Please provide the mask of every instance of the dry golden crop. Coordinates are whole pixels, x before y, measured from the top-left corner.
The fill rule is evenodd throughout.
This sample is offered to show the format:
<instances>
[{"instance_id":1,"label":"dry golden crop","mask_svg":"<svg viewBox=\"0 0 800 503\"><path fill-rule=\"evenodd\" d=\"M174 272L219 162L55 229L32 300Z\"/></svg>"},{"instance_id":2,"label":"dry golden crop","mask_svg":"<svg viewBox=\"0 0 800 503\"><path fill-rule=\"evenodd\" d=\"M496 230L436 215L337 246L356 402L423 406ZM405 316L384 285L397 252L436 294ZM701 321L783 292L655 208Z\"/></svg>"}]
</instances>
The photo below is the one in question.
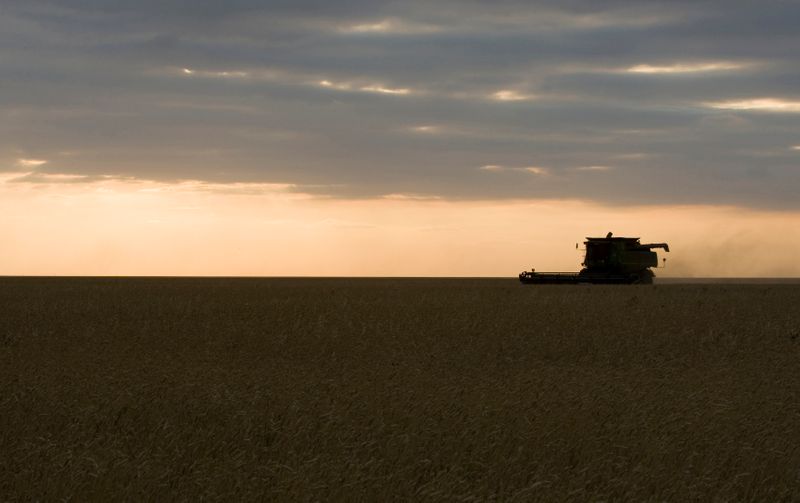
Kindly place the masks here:
<instances>
[{"instance_id":1,"label":"dry golden crop","mask_svg":"<svg viewBox=\"0 0 800 503\"><path fill-rule=\"evenodd\" d=\"M513 280L383 279L155 279L0 278L0 500L364 500L530 501L535 500L783 500L800 498L800 285L521 286Z\"/></svg>"}]
</instances>

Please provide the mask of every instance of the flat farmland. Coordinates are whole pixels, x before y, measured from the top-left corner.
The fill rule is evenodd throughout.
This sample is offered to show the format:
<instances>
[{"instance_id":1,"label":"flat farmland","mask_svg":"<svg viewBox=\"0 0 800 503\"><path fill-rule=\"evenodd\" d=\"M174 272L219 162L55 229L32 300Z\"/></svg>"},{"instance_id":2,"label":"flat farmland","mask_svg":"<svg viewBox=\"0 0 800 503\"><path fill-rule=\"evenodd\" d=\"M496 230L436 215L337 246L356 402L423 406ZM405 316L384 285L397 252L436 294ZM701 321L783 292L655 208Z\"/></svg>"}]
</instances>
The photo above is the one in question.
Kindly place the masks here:
<instances>
[{"instance_id":1,"label":"flat farmland","mask_svg":"<svg viewBox=\"0 0 800 503\"><path fill-rule=\"evenodd\" d=\"M308 500L381 501L690 500L798 500L800 491L800 284L659 284L652 286L521 286L513 279L327 279L13 278L0 278L0 500Z\"/></svg>"}]
</instances>

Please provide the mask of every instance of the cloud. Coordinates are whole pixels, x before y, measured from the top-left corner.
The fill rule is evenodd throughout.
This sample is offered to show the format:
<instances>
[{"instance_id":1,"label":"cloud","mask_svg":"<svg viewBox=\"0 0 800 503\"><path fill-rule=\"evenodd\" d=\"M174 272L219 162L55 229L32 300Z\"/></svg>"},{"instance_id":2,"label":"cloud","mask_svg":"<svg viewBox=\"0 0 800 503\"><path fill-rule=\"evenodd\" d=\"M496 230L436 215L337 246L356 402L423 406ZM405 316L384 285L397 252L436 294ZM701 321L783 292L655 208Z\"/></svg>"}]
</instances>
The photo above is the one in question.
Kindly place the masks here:
<instances>
[{"instance_id":1,"label":"cloud","mask_svg":"<svg viewBox=\"0 0 800 503\"><path fill-rule=\"evenodd\" d=\"M23 158L19 158L16 162L17 165L24 168L37 167L46 164L48 160L37 159Z\"/></svg>"},{"instance_id":2,"label":"cloud","mask_svg":"<svg viewBox=\"0 0 800 503\"><path fill-rule=\"evenodd\" d=\"M742 100L706 103L707 106L712 108L734 110L776 112L789 113L800 113L800 101L792 101L773 98L758 98L756 99L750 99Z\"/></svg>"},{"instance_id":3,"label":"cloud","mask_svg":"<svg viewBox=\"0 0 800 503\"><path fill-rule=\"evenodd\" d=\"M546 168L534 166L529 166L531 167L526 167L522 168L523 171L536 175L546 175L548 174L548 170Z\"/></svg>"},{"instance_id":4,"label":"cloud","mask_svg":"<svg viewBox=\"0 0 800 503\"><path fill-rule=\"evenodd\" d=\"M724 71L735 70L743 68L747 65L738 63L724 62L714 62L712 63L680 63L668 65L659 65L639 64L625 69L629 73L654 74L685 74Z\"/></svg>"},{"instance_id":5,"label":"cloud","mask_svg":"<svg viewBox=\"0 0 800 503\"><path fill-rule=\"evenodd\" d=\"M375 93L394 95L406 95L412 92L410 89L404 88L393 88L385 86L381 84L357 85L347 82L335 83L323 78L318 84L322 87L342 91L349 91Z\"/></svg>"},{"instance_id":6,"label":"cloud","mask_svg":"<svg viewBox=\"0 0 800 503\"><path fill-rule=\"evenodd\" d=\"M424 134L436 134L441 132L443 130L439 126L429 125L423 125L419 126L416 126L409 128L412 132Z\"/></svg>"},{"instance_id":7,"label":"cloud","mask_svg":"<svg viewBox=\"0 0 800 503\"><path fill-rule=\"evenodd\" d=\"M408 88L394 88L386 87L382 85L370 85L359 88L362 91L371 92L375 92L383 94L400 95L405 95L411 92Z\"/></svg>"},{"instance_id":8,"label":"cloud","mask_svg":"<svg viewBox=\"0 0 800 503\"><path fill-rule=\"evenodd\" d=\"M522 94L516 91L512 90L502 90L492 93L490 96L492 99L500 101L525 101L530 100L535 98L531 95Z\"/></svg>"},{"instance_id":9,"label":"cloud","mask_svg":"<svg viewBox=\"0 0 800 503\"><path fill-rule=\"evenodd\" d=\"M67 174L57 174L37 173L28 173L8 179L7 182L12 183L46 184L79 183L89 182L93 181L91 178L85 175Z\"/></svg>"},{"instance_id":10,"label":"cloud","mask_svg":"<svg viewBox=\"0 0 800 503\"><path fill-rule=\"evenodd\" d=\"M551 174L549 169L538 166L534 166L514 167L491 164L480 166L478 169L482 171L493 172L519 172L542 176Z\"/></svg>"},{"instance_id":11,"label":"cloud","mask_svg":"<svg viewBox=\"0 0 800 503\"><path fill-rule=\"evenodd\" d=\"M212 184L287 184L327 198L360 199L400 193L447 199L573 198L612 203L712 203L797 209L799 181L796 150L800 120L798 5L787 1L766 7L745 1L653 2L568 0L481 2L302 1L298 2L239 0L220 2L97 0L6 2L0 21L0 53L4 86L0 98L0 167L36 172L39 178L55 175L131 178L169 183L190 179ZM529 166L544 167L548 176L530 176ZM47 160L46 165L21 162Z\"/></svg>"},{"instance_id":12,"label":"cloud","mask_svg":"<svg viewBox=\"0 0 800 503\"><path fill-rule=\"evenodd\" d=\"M196 76L216 78L244 78L250 76L249 72L241 71L203 71L186 68L182 68L181 70L183 74L191 76Z\"/></svg>"},{"instance_id":13,"label":"cloud","mask_svg":"<svg viewBox=\"0 0 800 503\"><path fill-rule=\"evenodd\" d=\"M395 19L383 19L341 26L338 31L344 34L357 35L408 35L436 33L442 31L442 27L430 24L411 22L407 20L393 18Z\"/></svg>"}]
</instances>

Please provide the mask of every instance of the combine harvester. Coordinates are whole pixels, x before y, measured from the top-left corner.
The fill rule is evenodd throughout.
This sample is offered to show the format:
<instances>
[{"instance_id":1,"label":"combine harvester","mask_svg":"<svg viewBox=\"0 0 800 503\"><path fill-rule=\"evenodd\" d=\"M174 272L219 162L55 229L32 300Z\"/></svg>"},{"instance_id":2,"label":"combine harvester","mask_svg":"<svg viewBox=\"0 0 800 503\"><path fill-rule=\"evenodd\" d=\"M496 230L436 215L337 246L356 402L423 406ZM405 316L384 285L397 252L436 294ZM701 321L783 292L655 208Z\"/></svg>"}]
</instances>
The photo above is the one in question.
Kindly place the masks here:
<instances>
[{"instance_id":1,"label":"combine harvester","mask_svg":"<svg viewBox=\"0 0 800 503\"><path fill-rule=\"evenodd\" d=\"M666 243L640 244L640 238L614 237L610 231L605 238L587 237L585 243L585 257L582 264L584 268L579 272L546 272L524 271L519 274L520 281L524 284L577 284L581 283L602 284L652 284L655 275L649 268L658 266L658 255L653 249L662 248L669 253L669 248Z\"/></svg>"}]
</instances>

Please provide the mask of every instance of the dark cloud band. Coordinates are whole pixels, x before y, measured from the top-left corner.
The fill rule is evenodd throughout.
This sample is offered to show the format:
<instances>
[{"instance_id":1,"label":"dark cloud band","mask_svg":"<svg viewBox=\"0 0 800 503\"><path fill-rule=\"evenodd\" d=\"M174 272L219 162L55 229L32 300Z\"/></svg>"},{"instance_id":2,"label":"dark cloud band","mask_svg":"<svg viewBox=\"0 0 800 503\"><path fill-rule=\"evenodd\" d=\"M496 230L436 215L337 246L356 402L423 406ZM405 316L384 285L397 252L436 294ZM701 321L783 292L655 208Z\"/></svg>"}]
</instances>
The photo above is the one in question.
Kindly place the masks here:
<instances>
[{"instance_id":1,"label":"dark cloud band","mask_svg":"<svg viewBox=\"0 0 800 503\"><path fill-rule=\"evenodd\" d=\"M32 183L58 173L90 180L113 176L161 180L281 183L322 195L355 198L405 193L450 198L587 198L608 203L711 203L796 208L800 174L800 73L798 57L800 7L787 2L433 2L95 1L4 1L0 18L0 114L0 170L39 173L24 179ZM48 161L26 166L24 159Z\"/></svg>"}]
</instances>

